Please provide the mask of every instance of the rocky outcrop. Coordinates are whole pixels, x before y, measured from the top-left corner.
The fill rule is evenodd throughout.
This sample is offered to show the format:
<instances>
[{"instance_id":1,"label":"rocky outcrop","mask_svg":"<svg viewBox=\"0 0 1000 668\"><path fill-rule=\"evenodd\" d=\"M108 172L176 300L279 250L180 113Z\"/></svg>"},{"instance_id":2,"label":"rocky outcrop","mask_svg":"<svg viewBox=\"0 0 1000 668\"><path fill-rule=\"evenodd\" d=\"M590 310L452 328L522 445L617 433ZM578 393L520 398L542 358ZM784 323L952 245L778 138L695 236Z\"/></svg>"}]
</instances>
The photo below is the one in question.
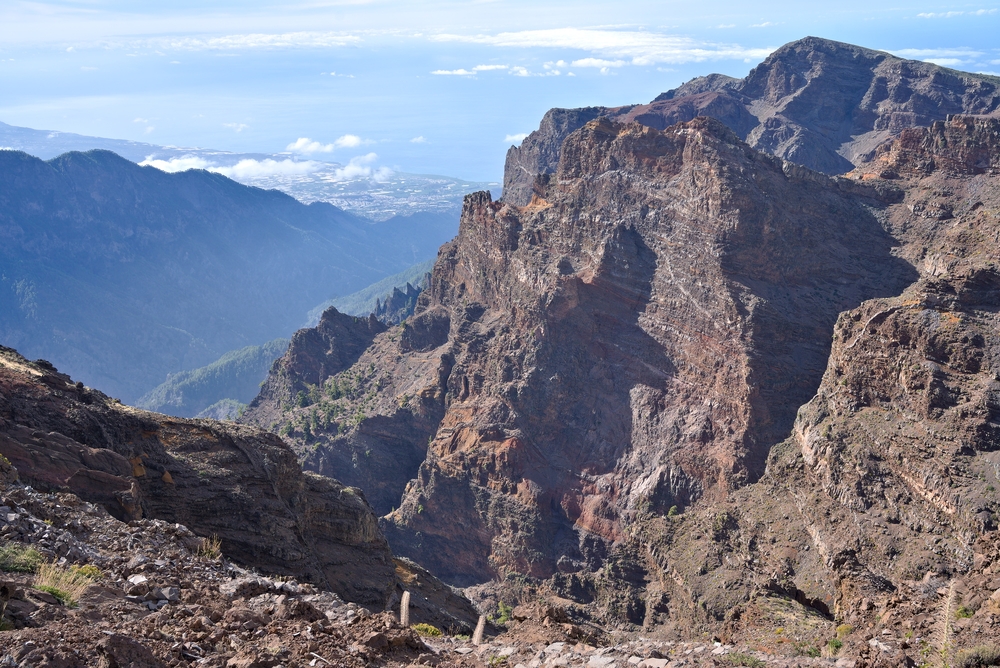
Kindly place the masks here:
<instances>
[{"instance_id":1,"label":"rocky outcrop","mask_svg":"<svg viewBox=\"0 0 1000 668\"><path fill-rule=\"evenodd\" d=\"M378 333L385 331L386 327L373 314L368 318L346 315L331 307L324 311L316 328L301 329L295 333L285 354L273 363L272 368L259 393L247 409L245 422L266 427L276 425L285 411L293 405L304 406L314 402L319 390L327 379L353 365Z\"/></svg>"},{"instance_id":2,"label":"rocky outcrop","mask_svg":"<svg viewBox=\"0 0 1000 668\"><path fill-rule=\"evenodd\" d=\"M419 295L429 279L429 274L425 274L423 281L418 282L417 288L407 282L404 291L395 286L391 293L385 296L385 300L377 299L374 314L377 319L387 325L394 325L399 324L414 313Z\"/></svg>"},{"instance_id":3,"label":"rocky outcrop","mask_svg":"<svg viewBox=\"0 0 1000 668\"><path fill-rule=\"evenodd\" d=\"M514 571L540 577L598 567L624 532L638 505L664 512L705 498L716 499L762 475L769 447L788 435L797 409L814 395L828 357L830 332L839 313L875 296L896 294L915 277L911 268L891 256L892 241L872 212L900 193L828 178L781 162L750 149L718 121L700 119L660 131L635 123L592 122L566 139L556 177L539 181L532 205L520 208L493 202L487 192L467 197L458 239L443 248L416 318L378 337L349 372L326 383L360 382L356 395L313 407L321 415L363 416L338 423L336 438L323 438L307 461L331 461L330 472L357 482L377 471L405 495L373 503L380 513L399 505L385 523L395 548L452 582L470 583ZM382 468L392 457L406 457L410 467Z\"/></svg>"},{"instance_id":4,"label":"rocky outcrop","mask_svg":"<svg viewBox=\"0 0 1000 668\"><path fill-rule=\"evenodd\" d=\"M70 492L87 501L101 505L121 521L151 518L185 525L202 537L219 536L224 553L236 561L271 573L304 578L331 589L346 599L382 609L396 583L390 550L361 491L313 474L303 474L292 451L276 436L252 427L206 421L176 419L123 406L99 392L72 381L44 361L29 362L9 348L0 348L0 451L17 469L22 480L40 490Z\"/></svg>"},{"instance_id":5,"label":"rocky outcrop","mask_svg":"<svg viewBox=\"0 0 1000 668\"><path fill-rule=\"evenodd\" d=\"M958 72L923 62L904 60L887 53L809 36L781 47L741 80L719 75L700 77L660 96L650 104L549 111L536 131L508 152L504 180L504 202L521 206L529 204L534 177L556 172L562 142L569 134L600 115L619 122L635 121L659 129L703 115L721 120L754 148L824 173L841 174L872 157L876 147L906 128L930 125L952 114L993 114L1000 108L1000 81L995 77Z\"/></svg>"}]
</instances>

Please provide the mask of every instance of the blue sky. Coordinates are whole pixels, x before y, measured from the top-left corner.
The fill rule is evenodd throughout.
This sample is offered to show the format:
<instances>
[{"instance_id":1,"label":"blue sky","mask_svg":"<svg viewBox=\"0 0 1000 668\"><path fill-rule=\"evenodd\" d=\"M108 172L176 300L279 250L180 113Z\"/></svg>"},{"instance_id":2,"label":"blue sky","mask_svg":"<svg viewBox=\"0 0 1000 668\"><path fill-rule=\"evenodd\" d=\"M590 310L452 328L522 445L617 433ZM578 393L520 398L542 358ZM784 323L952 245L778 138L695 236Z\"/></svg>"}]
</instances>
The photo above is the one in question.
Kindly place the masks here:
<instances>
[{"instance_id":1,"label":"blue sky","mask_svg":"<svg viewBox=\"0 0 1000 668\"><path fill-rule=\"evenodd\" d=\"M58 2L5 0L0 7L0 121L16 125L163 144L270 153L290 150L294 155L348 163L353 159L409 172L445 174L471 180L499 180L506 148L535 127L547 108L642 103L694 76L715 71L741 77L775 47L808 35L827 37L971 71L1000 72L1000 2L908 2L889 4L848 0L830 3L705 1L701 2L493 0L473 2L398 2L386 0L308 0L288 2L63 0Z\"/></svg>"}]
</instances>

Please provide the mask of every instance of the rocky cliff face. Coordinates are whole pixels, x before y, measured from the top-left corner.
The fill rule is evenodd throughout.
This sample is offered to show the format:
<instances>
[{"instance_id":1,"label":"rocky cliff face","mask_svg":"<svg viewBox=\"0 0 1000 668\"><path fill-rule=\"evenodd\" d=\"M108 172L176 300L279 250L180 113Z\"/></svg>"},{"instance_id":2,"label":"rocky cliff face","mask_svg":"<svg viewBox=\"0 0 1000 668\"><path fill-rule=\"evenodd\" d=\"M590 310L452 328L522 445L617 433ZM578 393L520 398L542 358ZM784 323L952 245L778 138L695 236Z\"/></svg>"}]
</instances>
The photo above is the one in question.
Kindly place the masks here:
<instances>
[{"instance_id":1,"label":"rocky cliff face","mask_svg":"<svg viewBox=\"0 0 1000 668\"><path fill-rule=\"evenodd\" d=\"M952 114L994 114L1000 107L1000 78L958 72L927 63L900 59L891 54L812 37L782 46L741 80L719 75L698 78L660 96L648 104L611 108L555 109L546 114L538 130L508 152L504 181L504 202L521 206L528 204L535 175L553 173L557 168L562 141L572 132L601 115L619 122L635 121L659 129L703 115L718 118L754 148L827 174L841 174L873 156L875 147L908 127L927 126Z\"/></svg>"},{"instance_id":2,"label":"rocky cliff face","mask_svg":"<svg viewBox=\"0 0 1000 668\"><path fill-rule=\"evenodd\" d=\"M820 176L755 152L717 121L702 119L660 131L635 123L591 122L566 140L556 177L541 183L532 204L522 209L495 202L485 192L467 198L459 237L443 248L418 316L376 338L348 373L356 395L299 410L355 417L337 422L336 437L321 437L306 461L354 484L381 477L386 496L371 494L377 512L392 512L385 525L396 548L454 582L477 582L512 571L542 577L594 568L606 558L608 547L622 538L634 508L681 509L702 498L717 499L762 475L769 447L788 435L797 409L815 393L828 357L830 332L839 313L875 296L896 294L915 277L912 268L892 256L892 239L872 212L901 193ZM394 457L407 463L388 472L380 462Z\"/></svg>"},{"instance_id":3,"label":"rocky cliff face","mask_svg":"<svg viewBox=\"0 0 1000 668\"><path fill-rule=\"evenodd\" d=\"M646 621L666 618L752 636L763 620L779 618L774 595L796 600L809 612L881 634L864 649L872 666L880 655L887 665L910 665L900 652L941 651L941 628L957 635L951 647L969 647L997 634L1000 611L1000 555L997 529L1000 518L1000 343L997 318L1000 277L996 270L1000 221L999 120L958 117L930 128L908 130L850 176L854 181L900 188L906 197L884 208L884 225L901 242L896 254L920 271L917 280L898 296L870 300L842 314L835 325L829 362L815 397L800 409L790 438L773 449L765 477L732 495L728 503L703 506L670 520L643 513L629 537L618 545L613 560L620 575L608 581L589 580L592 591L604 589L604 604L624 606ZM778 651L780 642L755 633ZM632 597L610 594L631 590Z\"/></svg>"},{"instance_id":4,"label":"rocky cliff face","mask_svg":"<svg viewBox=\"0 0 1000 668\"><path fill-rule=\"evenodd\" d=\"M225 554L239 562L270 572L312 580L352 601L382 609L396 582L392 557L375 517L360 491L316 475L303 474L291 450L277 436L249 427L215 422L177 419L126 407L60 373L45 362L29 362L9 348L0 348L0 452L16 467L22 480L43 491L65 491L106 508L116 518L126 521L147 517L185 525L202 537L219 536Z\"/></svg>"},{"instance_id":5,"label":"rocky cliff face","mask_svg":"<svg viewBox=\"0 0 1000 668\"><path fill-rule=\"evenodd\" d=\"M530 204L518 207L481 193L467 197L458 239L443 247L415 317L378 335L351 368L327 380L322 399L283 418L293 428L310 413L334 417L336 437L312 434L310 458L354 480L382 479L377 509L392 545L455 583L488 582L474 589L483 602L529 600L546 591L575 602L575 614L736 640L775 652L838 651L831 638L848 647L860 666L909 665L916 658L996 637L1000 616L1000 496L1000 371L998 243L1000 239L1000 119L958 116L925 128L907 128L846 177L828 177L754 150L716 120L701 118L661 130L597 119L566 136L555 174L535 179ZM308 440L296 426L290 434L300 446ZM352 391L344 397L331 390L347 382ZM955 640L941 645L942 628Z\"/></svg>"}]
</instances>

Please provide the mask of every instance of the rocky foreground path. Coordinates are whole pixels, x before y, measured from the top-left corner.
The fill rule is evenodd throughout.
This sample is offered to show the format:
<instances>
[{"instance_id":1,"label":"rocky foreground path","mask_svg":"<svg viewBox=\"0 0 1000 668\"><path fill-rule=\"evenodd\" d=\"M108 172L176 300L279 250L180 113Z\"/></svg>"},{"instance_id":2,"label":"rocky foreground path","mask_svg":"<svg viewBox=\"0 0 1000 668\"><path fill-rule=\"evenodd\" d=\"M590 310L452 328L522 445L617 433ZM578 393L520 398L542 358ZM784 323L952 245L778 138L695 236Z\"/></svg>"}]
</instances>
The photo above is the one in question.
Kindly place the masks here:
<instances>
[{"instance_id":1,"label":"rocky foreground path","mask_svg":"<svg viewBox=\"0 0 1000 668\"><path fill-rule=\"evenodd\" d=\"M474 646L466 636L420 637L414 629L401 627L394 612L373 613L330 592L294 580L270 578L236 566L184 526L156 520L118 521L101 508L70 494L47 494L8 479L0 483L0 558L33 550L36 557L68 571L83 564L91 577L75 601L68 603L39 588L35 573L5 571L0 578L4 630L0 630L0 666L24 668L159 668L167 666L201 666L215 668L289 668L303 666L429 666L535 668L546 666L584 666L596 668L659 668L689 666L855 666L855 661L805 657L776 658L723 644L638 640L603 646L572 641L548 642L562 632L531 619L512 625L503 633Z\"/></svg>"}]
</instances>

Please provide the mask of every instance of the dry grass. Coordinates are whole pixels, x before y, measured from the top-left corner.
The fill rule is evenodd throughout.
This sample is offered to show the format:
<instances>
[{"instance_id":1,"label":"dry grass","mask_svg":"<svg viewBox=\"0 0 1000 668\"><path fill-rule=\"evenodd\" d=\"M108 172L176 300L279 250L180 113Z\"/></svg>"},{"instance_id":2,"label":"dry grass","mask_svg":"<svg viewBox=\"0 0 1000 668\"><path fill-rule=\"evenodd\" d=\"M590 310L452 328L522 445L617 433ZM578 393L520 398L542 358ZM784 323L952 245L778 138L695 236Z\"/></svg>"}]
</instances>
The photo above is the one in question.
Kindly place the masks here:
<instances>
[{"instance_id":1,"label":"dry grass","mask_svg":"<svg viewBox=\"0 0 1000 668\"><path fill-rule=\"evenodd\" d=\"M955 664L955 668L979 668L991 666L1000 666L1000 646L994 645L983 645L968 650L960 651Z\"/></svg>"},{"instance_id":2,"label":"dry grass","mask_svg":"<svg viewBox=\"0 0 1000 668\"><path fill-rule=\"evenodd\" d=\"M202 542L198 549L197 554L198 556L212 559L217 559L222 556L221 540L217 534L213 534L210 538L202 538Z\"/></svg>"},{"instance_id":3,"label":"dry grass","mask_svg":"<svg viewBox=\"0 0 1000 668\"><path fill-rule=\"evenodd\" d=\"M73 608L85 590L94 582L94 578L79 568L73 569L66 569L54 563L44 563L39 566L34 585L36 589L49 593L58 599L65 605Z\"/></svg>"}]
</instances>

